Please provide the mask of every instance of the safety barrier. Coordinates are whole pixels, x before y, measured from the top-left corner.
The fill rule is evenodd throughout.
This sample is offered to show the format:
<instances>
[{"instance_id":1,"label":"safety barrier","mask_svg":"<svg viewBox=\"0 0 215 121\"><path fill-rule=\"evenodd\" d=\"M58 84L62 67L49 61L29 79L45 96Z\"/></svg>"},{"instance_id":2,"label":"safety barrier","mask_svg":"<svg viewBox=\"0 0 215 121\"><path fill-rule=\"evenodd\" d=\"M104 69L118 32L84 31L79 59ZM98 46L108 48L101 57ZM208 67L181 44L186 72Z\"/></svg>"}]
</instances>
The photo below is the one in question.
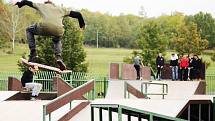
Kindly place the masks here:
<instances>
[{"instance_id":1,"label":"safety barrier","mask_svg":"<svg viewBox=\"0 0 215 121\"><path fill-rule=\"evenodd\" d=\"M163 115L147 111L141 110L138 109L125 106L116 104L91 104L91 121L94 121L95 117L94 116L94 108L98 108L99 110L99 120L102 121L103 119L103 115L102 110L108 110L108 113L109 121L112 121L112 112L116 112L118 115L118 120L116 121L125 121L123 120L122 119L122 114L128 115L127 116L127 121L131 121L131 117L137 117L138 119L138 121L141 121L143 119L147 119L149 121L153 121L158 120L162 121L166 120L171 121L188 121L183 119L167 116Z\"/></svg>"},{"instance_id":2,"label":"safety barrier","mask_svg":"<svg viewBox=\"0 0 215 121\"><path fill-rule=\"evenodd\" d=\"M95 87L94 80L91 80L86 83L66 93L60 96L49 103L45 105L43 105L43 121L46 121L46 115L50 116L49 117L49 121L51 121L51 113L53 113L53 112L67 104L70 104L69 110L70 108L70 110L65 116L61 117L61 120L63 120L62 118L66 116L66 115L70 115L72 116L75 114L73 113L78 113L77 110L72 110L76 108L77 107L73 108L71 106L71 102L74 100L86 100L84 99L83 99L83 95L87 93L92 93L93 97L95 94ZM84 107L90 103L88 101L84 103L82 103L79 105L78 106ZM72 118L70 117L65 117L68 118ZM93 98L94 100L94 97Z\"/></svg>"}]
</instances>

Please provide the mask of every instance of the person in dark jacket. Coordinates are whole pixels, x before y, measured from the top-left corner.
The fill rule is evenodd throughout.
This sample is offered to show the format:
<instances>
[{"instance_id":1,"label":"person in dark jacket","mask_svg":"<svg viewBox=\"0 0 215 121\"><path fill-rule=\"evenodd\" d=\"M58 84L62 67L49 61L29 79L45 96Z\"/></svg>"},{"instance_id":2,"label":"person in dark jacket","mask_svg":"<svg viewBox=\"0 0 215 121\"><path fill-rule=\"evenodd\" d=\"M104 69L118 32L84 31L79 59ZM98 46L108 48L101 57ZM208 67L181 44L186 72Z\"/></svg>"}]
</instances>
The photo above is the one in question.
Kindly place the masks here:
<instances>
[{"instance_id":1,"label":"person in dark jacket","mask_svg":"<svg viewBox=\"0 0 215 121\"><path fill-rule=\"evenodd\" d=\"M54 44L55 54L56 61L58 65L61 70L66 70L66 66L63 61L61 55L62 50L62 46L60 38L63 36L64 32L64 27L62 23L64 17L70 17L78 19L80 28L83 29L85 29L85 23L83 18L80 12L73 11L69 11L65 10L62 8L54 5L51 1L47 1L43 4L38 3L34 3L30 1L26 0L22 0L21 2L18 2L14 5L16 5L20 8L21 8L26 5L37 10L42 17L43 18L41 22L30 26L26 29L26 33L30 51L29 61L32 62L37 58L36 45L34 35L48 36L52 37L52 40Z\"/></svg>"},{"instance_id":2,"label":"person in dark jacket","mask_svg":"<svg viewBox=\"0 0 215 121\"><path fill-rule=\"evenodd\" d=\"M28 67L30 68L25 71L24 72L21 78L21 80L23 91L30 91L32 90L31 100L36 100L42 88L42 84L38 83L34 83L33 80L33 76L36 71L38 71L38 67L36 66L32 67Z\"/></svg>"},{"instance_id":3,"label":"person in dark jacket","mask_svg":"<svg viewBox=\"0 0 215 121\"><path fill-rule=\"evenodd\" d=\"M201 70L202 62L200 58L199 60L199 58L196 54L195 56L194 54L192 63L193 69L193 79L195 79L199 80L201 77L201 72L200 74Z\"/></svg>"},{"instance_id":4,"label":"person in dark jacket","mask_svg":"<svg viewBox=\"0 0 215 121\"><path fill-rule=\"evenodd\" d=\"M137 74L136 80L140 80L141 78L140 79L141 75L140 70L141 70L141 66L143 66L140 56L136 56L134 59L134 67L136 71L136 76Z\"/></svg>"},{"instance_id":5,"label":"person in dark jacket","mask_svg":"<svg viewBox=\"0 0 215 121\"><path fill-rule=\"evenodd\" d=\"M173 80L178 80L178 58L177 54L174 54L174 52L171 56L170 62L170 66L172 71L172 80L175 81Z\"/></svg>"},{"instance_id":6,"label":"person in dark jacket","mask_svg":"<svg viewBox=\"0 0 215 121\"><path fill-rule=\"evenodd\" d=\"M159 53L158 57L156 59L157 73L156 78L158 79L156 80L161 80L161 72L164 66L164 59L162 55L162 53Z\"/></svg>"}]
</instances>

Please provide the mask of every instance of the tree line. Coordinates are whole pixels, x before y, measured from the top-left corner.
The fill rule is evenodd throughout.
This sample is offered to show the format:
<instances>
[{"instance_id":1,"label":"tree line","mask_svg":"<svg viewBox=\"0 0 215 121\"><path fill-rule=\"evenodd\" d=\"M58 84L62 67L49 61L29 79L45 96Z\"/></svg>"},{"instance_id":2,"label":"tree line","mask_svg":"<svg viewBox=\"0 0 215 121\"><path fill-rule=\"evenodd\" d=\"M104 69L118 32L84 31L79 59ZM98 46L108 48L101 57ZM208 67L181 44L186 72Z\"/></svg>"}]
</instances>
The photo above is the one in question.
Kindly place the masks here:
<instances>
[{"instance_id":1,"label":"tree line","mask_svg":"<svg viewBox=\"0 0 215 121\"><path fill-rule=\"evenodd\" d=\"M183 13L177 12L172 13L172 15L162 15L158 17L151 18L144 16L126 15L122 14L118 16L113 16L107 13L103 14L98 12L91 12L85 9L80 10L83 15L87 25L87 28L84 34L84 44L88 46L97 46L97 42L99 47L124 48L139 48L138 41L140 32L142 27L151 22L156 22L164 34L158 38L165 39L168 49L171 49L178 45L175 44L180 44L181 40L175 38L182 36L186 36L192 34L191 30L196 32L202 40L208 40L208 48L213 48L215 45L215 20L210 13L206 13L200 12L194 15L184 15ZM0 0L0 26L1 24L0 33L0 42L2 47L6 42L25 42L25 28L29 25L35 22L39 21L40 17L35 11L27 7L20 9L10 4L4 4L2 0ZM188 35L181 35L186 33ZM190 28L191 25L194 28Z\"/></svg>"}]
</instances>

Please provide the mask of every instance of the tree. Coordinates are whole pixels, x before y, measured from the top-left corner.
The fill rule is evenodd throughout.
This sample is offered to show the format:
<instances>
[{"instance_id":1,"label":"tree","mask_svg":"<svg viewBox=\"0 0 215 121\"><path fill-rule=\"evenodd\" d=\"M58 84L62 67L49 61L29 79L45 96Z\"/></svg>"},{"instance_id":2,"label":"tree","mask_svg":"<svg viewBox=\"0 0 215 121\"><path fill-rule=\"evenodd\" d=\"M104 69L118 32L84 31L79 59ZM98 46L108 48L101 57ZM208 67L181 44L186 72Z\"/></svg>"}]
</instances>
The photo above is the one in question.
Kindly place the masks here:
<instances>
[{"instance_id":1,"label":"tree","mask_svg":"<svg viewBox=\"0 0 215 121\"><path fill-rule=\"evenodd\" d=\"M212 56L211 55L211 60L214 61L215 61L215 48Z\"/></svg>"},{"instance_id":2,"label":"tree","mask_svg":"<svg viewBox=\"0 0 215 121\"><path fill-rule=\"evenodd\" d=\"M63 23L64 23L65 31L63 39L63 57L65 62L68 67L74 71L83 72L87 72L88 63L85 62L86 54L83 47L83 34L84 33L80 32L80 28L75 24L74 20L67 18L66 18Z\"/></svg>"},{"instance_id":3,"label":"tree","mask_svg":"<svg viewBox=\"0 0 215 121\"><path fill-rule=\"evenodd\" d=\"M15 41L17 33L18 33L22 30L23 26L22 28L22 23L23 22L19 21L21 16L20 12L18 8L9 4L10 5L4 5L2 8L1 16L2 18L0 20L0 24L3 29L1 29L1 34L2 32L4 36L5 34L5 38L7 38L12 41L12 52L14 51Z\"/></svg>"},{"instance_id":4,"label":"tree","mask_svg":"<svg viewBox=\"0 0 215 121\"><path fill-rule=\"evenodd\" d=\"M193 16L186 16L186 19L185 20L187 24L189 24L193 22L197 25L197 30L200 34L201 38L204 39L208 40L209 44L210 49L211 48L215 47L215 20L210 13L206 13L200 12L198 13Z\"/></svg>"},{"instance_id":5,"label":"tree","mask_svg":"<svg viewBox=\"0 0 215 121\"><path fill-rule=\"evenodd\" d=\"M152 20L147 23L146 23L142 26L139 34L138 45L142 52L134 51L132 57L129 59L124 59L126 60L130 60L130 62L132 62L131 58L132 60L138 53L141 57L144 65L151 65L154 69L155 67L155 60L157 56L157 54L161 52L161 53L165 52L166 46L166 42L164 38L164 33L162 31L161 27L153 20Z\"/></svg>"},{"instance_id":6,"label":"tree","mask_svg":"<svg viewBox=\"0 0 215 121\"><path fill-rule=\"evenodd\" d=\"M202 51L207 48L208 44L208 41L205 39L201 39L201 37L198 31L197 30L197 25L194 23L190 23L190 24L186 26L187 25L184 25L180 26L177 34L174 40L175 48L176 51L182 54L185 53L191 54L189 53L201 54Z\"/></svg>"}]
</instances>

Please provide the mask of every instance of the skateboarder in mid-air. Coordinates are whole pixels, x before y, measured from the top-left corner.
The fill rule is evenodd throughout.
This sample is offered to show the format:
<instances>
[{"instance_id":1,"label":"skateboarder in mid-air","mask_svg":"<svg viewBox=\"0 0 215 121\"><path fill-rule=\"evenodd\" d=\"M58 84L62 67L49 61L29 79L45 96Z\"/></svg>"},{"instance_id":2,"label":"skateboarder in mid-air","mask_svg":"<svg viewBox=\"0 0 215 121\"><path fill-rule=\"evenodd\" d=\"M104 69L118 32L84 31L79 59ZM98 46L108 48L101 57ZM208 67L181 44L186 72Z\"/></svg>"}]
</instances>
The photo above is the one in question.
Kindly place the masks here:
<instances>
[{"instance_id":1,"label":"skateboarder in mid-air","mask_svg":"<svg viewBox=\"0 0 215 121\"><path fill-rule=\"evenodd\" d=\"M83 29L85 29L85 23L82 16L80 12L72 11L67 11L62 8L56 6L50 1L49 0L47 1L43 4L38 3L34 3L30 1L26 0L22 0L21 2L18 2L14 5L16 5L20 8L26 5L37 10L42 17L43 19L41 22L30 26L26 29L26 33L29 46L30 50L29 62L35 62L36 58L37 58L36 45L34 35L51 36L54 44L55 53L56 61L58 65L61 70L66 70L66 67L62 59L61 54L62 50L62 46L60 38L63 36L64 32L64 28L62 22L64 17L68 17L67 16L78 19L80 28Z\"/></svg>"}]
</instances>

